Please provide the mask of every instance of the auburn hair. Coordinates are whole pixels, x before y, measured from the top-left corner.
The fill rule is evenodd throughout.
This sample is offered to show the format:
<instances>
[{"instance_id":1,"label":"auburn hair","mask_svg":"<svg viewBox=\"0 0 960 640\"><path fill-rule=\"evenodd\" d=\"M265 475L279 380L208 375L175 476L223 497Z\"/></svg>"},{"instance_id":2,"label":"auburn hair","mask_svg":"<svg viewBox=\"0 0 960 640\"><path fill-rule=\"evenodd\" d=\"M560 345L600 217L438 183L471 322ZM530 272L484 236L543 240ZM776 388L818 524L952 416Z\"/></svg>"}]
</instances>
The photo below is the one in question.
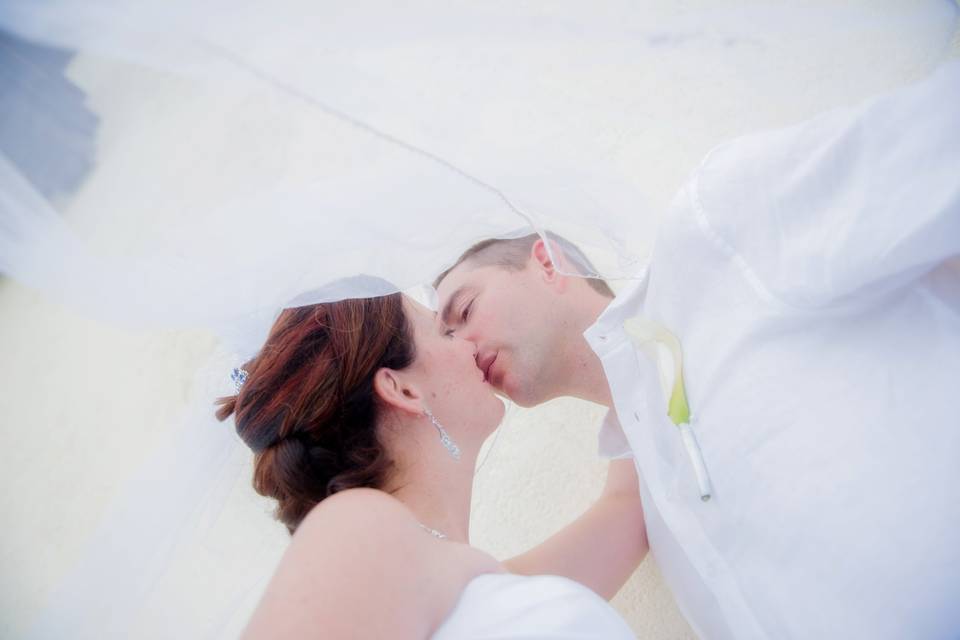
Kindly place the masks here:
<instances>
[{"instance_id":1,"label":"auburn hair","mask_svg":"<svg viewBox=\"0 0 960 640\"><path fill-rule=\"evenodd\" d=\"M376 298L354 299L286 309L278 316L260 353L244 366L248 376L238 394L218 399L217 418L222 421L233 415L237 432L255 454L253 485L257 493L277 500L276 516L292 534L309 511L322 500L336 492L355 487L383 488L392 465L376 430L382 407L373 389L374 374L381 368L404 369L414 362L415 350L412 331L404 311L401 293Z\"/></svg>"}]
</instances>

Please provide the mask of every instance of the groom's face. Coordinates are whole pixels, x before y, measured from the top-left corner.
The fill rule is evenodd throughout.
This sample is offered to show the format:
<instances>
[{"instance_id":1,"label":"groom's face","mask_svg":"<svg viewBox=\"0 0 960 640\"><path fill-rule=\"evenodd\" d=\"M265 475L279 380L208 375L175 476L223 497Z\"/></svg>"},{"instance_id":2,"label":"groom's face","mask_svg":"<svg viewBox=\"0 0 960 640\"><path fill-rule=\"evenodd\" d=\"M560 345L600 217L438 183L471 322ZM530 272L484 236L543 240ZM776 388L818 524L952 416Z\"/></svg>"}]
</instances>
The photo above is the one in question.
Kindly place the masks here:
<instances>
[{"instance_id":1,"label":"groom's face","mask_svg":"<svg viewBox=\"0 0 960 640\"><path fill-rule=\"evenodd\" d=\"M473 266L467 261L450 271L437 287L439 305L437 317L442 329L477 344L477 364L494 388L521 406L533 406L559 395L556 385L559 339L556 328L563 320L556 317L555 298L549 285L545 283L533 261L523 270L513 271L497 266Z\"/></svg>"}]
</instances>

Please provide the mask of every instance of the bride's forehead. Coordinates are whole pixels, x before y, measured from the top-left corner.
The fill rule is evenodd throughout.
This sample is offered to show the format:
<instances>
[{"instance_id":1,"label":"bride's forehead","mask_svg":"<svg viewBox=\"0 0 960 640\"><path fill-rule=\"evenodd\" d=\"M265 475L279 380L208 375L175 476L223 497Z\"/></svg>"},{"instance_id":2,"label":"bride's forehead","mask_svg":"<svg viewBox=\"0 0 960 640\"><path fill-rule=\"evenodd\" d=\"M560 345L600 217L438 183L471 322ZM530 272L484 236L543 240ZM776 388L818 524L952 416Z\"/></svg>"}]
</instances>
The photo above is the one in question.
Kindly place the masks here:
<instances>
[{"instance_id":1,"label":"bride's forehead","mask_svg":"<svg viewBox=\"0 0 960 640\"><path fill-rule=\"evenodd\" d=\"M435 312L414 299L407 295L403 295L403 300L404 310L412 324L433 324L436 314Z\"/></svg>"}]
</instances>

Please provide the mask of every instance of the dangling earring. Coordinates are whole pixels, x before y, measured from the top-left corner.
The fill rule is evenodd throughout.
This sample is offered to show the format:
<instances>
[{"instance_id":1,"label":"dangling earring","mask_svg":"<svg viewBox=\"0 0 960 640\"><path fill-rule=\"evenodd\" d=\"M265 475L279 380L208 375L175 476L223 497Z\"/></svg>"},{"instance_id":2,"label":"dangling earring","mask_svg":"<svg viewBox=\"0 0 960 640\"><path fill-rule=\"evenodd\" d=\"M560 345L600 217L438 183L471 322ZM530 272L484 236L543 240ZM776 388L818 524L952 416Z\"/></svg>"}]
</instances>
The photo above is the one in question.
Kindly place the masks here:
<instances>
[{"instance_id":1,"label":"dangling earring","mask_svg":"<svg viewBox=\"0 0 960 640\"><path fill-rule=\"evenodd\" d=\"M424 409L424 413L438 431L440 435L441 442L453 459L460 461L461 453L459 447L453 442L437 418L432 413L429 409Z\"/></svg>"}]
</instances>

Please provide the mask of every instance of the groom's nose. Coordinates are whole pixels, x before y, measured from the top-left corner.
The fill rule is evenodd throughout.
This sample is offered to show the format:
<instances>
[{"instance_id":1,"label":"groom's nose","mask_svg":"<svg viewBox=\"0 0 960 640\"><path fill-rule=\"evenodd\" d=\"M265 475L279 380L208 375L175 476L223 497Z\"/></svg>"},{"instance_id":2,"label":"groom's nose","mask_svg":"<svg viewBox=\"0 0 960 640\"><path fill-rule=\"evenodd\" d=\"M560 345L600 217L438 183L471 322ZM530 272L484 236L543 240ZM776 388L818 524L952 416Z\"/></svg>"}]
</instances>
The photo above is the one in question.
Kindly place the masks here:
<instances>
[{"instance_id":1,"label":"groom's nose","mask_svg":"<svg viewBox=\"0 0 960 640\"><path fill-rule=\"evenodd\" d=\"M480 337L477 328L474 323L466 323L457 327L456 332L457 336L465 340L474 344L479 351Z\"/></svg>"},{"instance_id":2,"label":"groom's nose","mask_svg":"<svg viewBox=\"0 0 960 640\"><path fill-rule=\"evenodd\" d=\"M471 352L473 357L475 361L479 358L480 348L479 350L479 345L474 342L469 340L465 340L470 346Z\"/></svg>"}]
</instances>

